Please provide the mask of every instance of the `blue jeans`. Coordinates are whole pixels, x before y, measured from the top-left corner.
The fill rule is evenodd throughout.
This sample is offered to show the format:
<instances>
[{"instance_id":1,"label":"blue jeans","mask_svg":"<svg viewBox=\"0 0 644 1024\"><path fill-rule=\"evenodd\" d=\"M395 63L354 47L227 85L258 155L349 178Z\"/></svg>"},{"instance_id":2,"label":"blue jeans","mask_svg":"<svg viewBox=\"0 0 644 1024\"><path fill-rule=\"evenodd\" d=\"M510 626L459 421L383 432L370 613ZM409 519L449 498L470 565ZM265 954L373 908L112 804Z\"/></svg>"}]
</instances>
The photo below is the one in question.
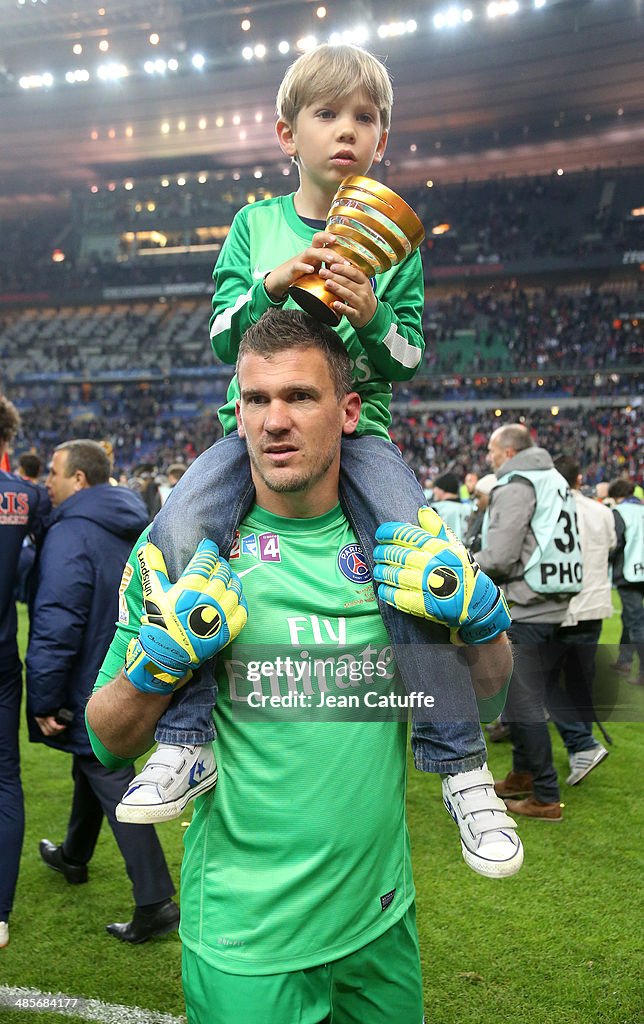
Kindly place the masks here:
<instances>
[{"instance_id":1,"label":"blue jeans","mask_svg":"<svg viewBox=\"0 0 644 1024\"><path fill-rule=\"evenodd\" d=\"M2 853L2 870L0 874L0 921L7 921L12 908L17 880L25 826L23 790L21 783L19 756L19 723L22 682L22 670L20 661L16 660L15 664L0 669L0 750L2 754L0 761L0 849Z\"/></svg>"},{"instance_id":2,"label":"blue jeans","mask_svg":"<svg viewBox=\"0 0 644 1024\"><path fill-rule=\"evenodd\" d=\"M486 751L478 716L478 710L467 664L450 642L448 629L397 611L382 603L380 610L394 650L399 672L407 690L440 695L440 720L413 720L412 741L416 766L425 771L452 773L478 768L485 760ZM228 557L238 526L253 504L254 492L245 443L235 433L219 441L193 463L155 519L149 538L163 551L171 578L177 578L204 535L216 541L223 556ZM395 520L416 522L418 510L425 502L425 495L395 446L384 439L370 436L343 438L340 481L340 502L372 569L375 532L380 522ZM186 688L179 692L157 725L156 738L159 743L200 744L216 738L211 712L217 696L213 661L203 666Z\"/></svg>"}]
</instances>

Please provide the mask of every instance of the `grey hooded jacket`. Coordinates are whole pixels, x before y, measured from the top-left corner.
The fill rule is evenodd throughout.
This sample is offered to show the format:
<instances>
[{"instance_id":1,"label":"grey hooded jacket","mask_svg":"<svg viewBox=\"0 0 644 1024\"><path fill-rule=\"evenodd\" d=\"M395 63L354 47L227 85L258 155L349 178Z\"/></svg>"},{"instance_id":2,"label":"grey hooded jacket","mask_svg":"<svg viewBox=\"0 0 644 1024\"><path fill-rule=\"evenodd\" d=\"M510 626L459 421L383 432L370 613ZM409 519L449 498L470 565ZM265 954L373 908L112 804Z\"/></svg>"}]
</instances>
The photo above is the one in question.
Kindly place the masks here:
<instances>
[{"instance_id":1,"label":"grey hooded jacket","mask_svg":"<svg viewBox=\"0 0 644 1024\"><path fill-rule=\"evenodd\" d=\"M490 495L488 526L484 549L474 554L481 567L503 590L510 605L511 614L514 621L550 623L561 623L564 619L572 595L537 594L524 580L523 571L536 547L536 541L530 525L536 502L536 493L527 479L514 479L503 486L493 488ZM548 470L554 468L550 454L545 449L535 446L523 450L503 464L497 472L498 480L513 472Z\"/></svg>"}]
</instances>

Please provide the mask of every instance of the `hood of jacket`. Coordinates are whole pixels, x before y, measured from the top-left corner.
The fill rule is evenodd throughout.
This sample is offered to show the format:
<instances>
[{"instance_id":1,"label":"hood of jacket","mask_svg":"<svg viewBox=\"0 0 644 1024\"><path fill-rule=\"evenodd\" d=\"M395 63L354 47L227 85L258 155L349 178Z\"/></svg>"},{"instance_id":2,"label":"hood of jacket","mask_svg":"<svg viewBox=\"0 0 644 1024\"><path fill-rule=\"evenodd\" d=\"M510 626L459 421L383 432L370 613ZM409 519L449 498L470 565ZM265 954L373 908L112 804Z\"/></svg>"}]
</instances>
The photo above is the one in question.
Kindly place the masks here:
<instances>
[{"instance_id":1,"label":"hood of jacket","mask_svg":"<svg viewBox=\"0 0 644 1024\"><path fill-rule=\"evenodd\" d=\"M60 504L53 512L49 524L53 526L63 520L82 519L91 521L118 537L132 541L136 540L149 521L147 510L141 497L125 487L108 484L100 484L77 492Z\"/></svg>"},{"instance_id":2,"label":"hood of jacket","mask_svg":"<svg viewBox=\"0 0 644 1024\"><path fill-rule=\"evenodd\" d=\"M534 446L523 450L507 461L496 471L497 479L500 480L505 476L513 472L519 472L523 470L535 471L546 470L554 468L553 462L549 452L539 446Z\"/></svg>"}]
</instances>

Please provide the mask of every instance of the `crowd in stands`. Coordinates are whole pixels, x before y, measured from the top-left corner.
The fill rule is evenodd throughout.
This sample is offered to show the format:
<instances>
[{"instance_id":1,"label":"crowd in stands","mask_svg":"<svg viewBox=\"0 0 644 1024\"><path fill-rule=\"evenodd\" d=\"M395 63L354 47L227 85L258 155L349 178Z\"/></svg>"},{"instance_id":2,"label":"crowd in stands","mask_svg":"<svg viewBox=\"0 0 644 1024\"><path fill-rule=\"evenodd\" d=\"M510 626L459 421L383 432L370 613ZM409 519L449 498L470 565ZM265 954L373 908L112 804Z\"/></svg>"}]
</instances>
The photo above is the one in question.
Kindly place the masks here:
<instances>
[{"instance_id":1,"label":"crowd in stands","mask_svg":"<svg viewBox=\"0 0 644 1024\"><path fill-rule=\"evenodd\" d=\"M565 256L582 257L596 253L606 253L618 245L628 248L640 246L644 233L644 226L629 217L631 208L641 205L641 174L639 190L633 174L597 170L584 173L471 182L442 186L436 182L431 189L420 187L409 193L408 199L423 221L429 238L428 247L430 261L439 264L495 263L546 256ZM448 225L449 229L438 235L430 234L438 225Z\"/></svg>"},{"instance_id":2,"label":"crowd in stands","mask_svg":"<svg viewBox=\"0 0 644 1024\"><path fill-rule=\"evenodd\" d=\"M406 460L426 487L440 471L454 470L461 480L469 470L481 475L488 472L486 457L488 439L492 431L505 422L525 422L538 444L554 453L574 454L581 464L586 481L590 484L614 478L624 473L639 481L644 473L644 428L640 409L604 408L572 406L563 409L555 416L548 410L504 409L502 417L497 416L494 410L442 410L421 415L409 409L394 411L392 433Z\"/></svg>"},{"instance_id":3,"label":"crowd in stands","mask_svg":"<svg viewBox=\"0 0 644 1024\"><path fill-rule=\"evenodd\" d=\"M589 287L580 294L555 289L511 290L487 289L428 301L425 313L425 333L427 344L427 366L434 371L448 372L455 369L465 369L470 373L493 373L515 369L524 371L597 370L613 371L616 367L640 365L644 352L644 318L636 316L637 302L635 296L629 300L616 291L593 289ZM471 341L467 348L457 343L467 329L472 332ZM624 314L630 302L634 306L634 315Z\"/></svg>"},{"instance_id":4,"label":"crowd in stands","mask_svg":"<svg viewBox=\"0 0 644 1024\"><path fill-rule=\"evenodd\" d=\"M644 317L637 315L642 302L634 289L584 288L580 293L559 289L512 289L504 291L487 289L437 298L429 296L425 316L426 356L415 382L400 394L405 400L445 398L446 388L452 398L530 396L548 393L564 395L633 394L641 386L635 375L644 354ZM61 373L88 379L116 370L143 375L215 365L207 347L210 307L206 295L197 298L95 305L33 308L5 312L0 318L0 355L6 380L19 384L37 375ZM480 380L482 376L516 372L527 375L524 380ZM545 388L539 377L550 374ZM449 381L435 379L440 374L450 377Z\"/></svg>"},{"instance_id":5,"label":"crowd in stands","mask_svg":"<svg viewBox=\"0 0 644 1024\"><path fill-rule=\"evenodd\" d=\"M555 416L549 409L506 408L499 417L493 409L443 409L422 413L407 403L394 403L392 436L423 485L427 486L439 472L454 470L462 480L467 471L486 474L486 441L494 427L509 421L525 422L539 442L550 451L572 453L579 459L589 484L614 478L626 471L636 481L644 477L644 430L640 407L563 406ZM223 399L223 390L215 392L191 383L184 388L179 403L175 386L165 381L151 387L135 385L106 388L107 396L91 401L92 415L72 416L76 407L73 403L41 398L21 408L22 432L16 442L15 453L34 449L45 461L60 440L84 436L96 440L109 439L113 447L116 473L131 476L136 472L153 474L178 461L188 463L222 435L215 411Z\"/></svg>"},{"instance_id":6,"label":"crowd in stands","mask_svg":"<svg viewBox=\"0 0 644 1024\"><path fill-rule=\"evenodd\" d=\"M423 247L426 270L439 266L507 263L516 260L566 256L581 260L590 255L609 254L620 262L623 251L644 249L644 217L633 216L631 211L644 205L641 170L609 170L559 175L441 185L437 181L430 190L425 183L403 193L421 217L428 235ZM38 292L47 289L74 291L124 283L171 283L204 278L204 262L191 266L184 256L163 267L140 260L119 262L119 258L136 251L136 244L125 241L126 233L146 232L145 248L154 243L149 232L172 232L184 242L213 241L209 234L196 234L197 228L225 230L238 208L248 200L248 189L243 182L229 182L214 174L201 186L195 178L181 188L173 181L164 189L158 179L135 183L134 190L124 193L121 187L75 197L72 214L69 209L49 213L44 220L32 218L28 225L10 221L3 226L5 234L4 257L0 257L0 293ZM290 191L294 185L290 177L278 176L273 193ZM250 189L257 200L270 193L266 182L258 189L256 180ZM52 263L52 250L60 245L66 254L63 262ZM213 251L207 250L202 259L212 261Z\"/></svg>"}]
</instances>

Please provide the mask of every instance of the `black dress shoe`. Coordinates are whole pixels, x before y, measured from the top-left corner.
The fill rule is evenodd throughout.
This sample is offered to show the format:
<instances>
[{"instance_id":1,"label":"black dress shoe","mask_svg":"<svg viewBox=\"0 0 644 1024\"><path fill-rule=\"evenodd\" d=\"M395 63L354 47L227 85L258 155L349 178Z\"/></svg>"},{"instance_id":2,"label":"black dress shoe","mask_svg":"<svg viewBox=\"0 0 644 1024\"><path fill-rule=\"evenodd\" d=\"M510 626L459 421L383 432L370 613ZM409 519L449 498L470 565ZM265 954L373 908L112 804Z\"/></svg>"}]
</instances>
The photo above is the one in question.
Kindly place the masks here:
<instances>
[{"instance_id":1,"label":"black dress shoe","mask_svg":"<svg viewBox=\"0 0 644 1024\"><path fill-rule=\"evenodd\" d=\"M66 860L63 854L62 846L58 846L46 839L42 839L39 845L39 849L41 857L46 864L51 868L63 874L66 880L70 884L81 884L88 881L88 872L87 865L83 865L73 864Z\"/></svg>"},{"instance_id":2,"label":"black dress shoe","mask_svg":"<svg viewBox=\"0 0 644 1024\"><path fill-rule=\"evenodd\" d=\"M120 940L133 944L143 943L152 937L162 936L178 929L180 914L178 906L170 899L151 911L136 906L131 922L106 924L106 931Z\"/></svg>"}]
</instances>

